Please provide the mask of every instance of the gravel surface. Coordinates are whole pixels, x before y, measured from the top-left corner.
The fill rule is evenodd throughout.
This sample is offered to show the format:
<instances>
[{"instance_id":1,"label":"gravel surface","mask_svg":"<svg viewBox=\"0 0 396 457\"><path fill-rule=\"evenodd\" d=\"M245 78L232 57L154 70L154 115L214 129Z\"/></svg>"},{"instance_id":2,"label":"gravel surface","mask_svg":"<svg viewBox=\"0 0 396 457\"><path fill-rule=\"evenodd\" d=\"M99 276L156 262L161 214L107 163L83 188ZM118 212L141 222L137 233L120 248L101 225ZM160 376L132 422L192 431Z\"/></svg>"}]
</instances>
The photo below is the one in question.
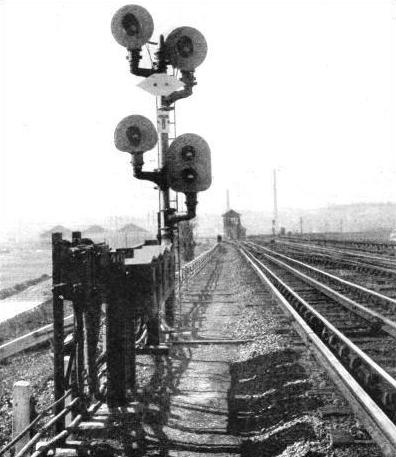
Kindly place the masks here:
<instances>
[{"instance_id":1,"label":"gravel surface","mask_svg":"<svg viewBox=\"0 0 396 457\"><path fill-rule=\"evenodd\" d=\"M376 457L382 455L379 448L371 442L367 433L352 413L340 416L321 414L327 407L333 411L350 409L340 393L292 328L290 319L284 314L268 293L264 291L261 283L249 267L245 266L238 271L238 288L240 305L243 310L240 320L229 327L235 338L253 338L252 342L244 345L240 348L238 359L233 368L235 381L233 385L237 422L236 427L242 435L248 451L246 455L290 457L319 456L350 457L367 456ZM347 444L341 447L333 446L332 437L334 430L347 431L357 439L368 441L368 444ZM246 288L247 282L251 287Z\"/></svg>"},{"instance_id":2,"label":"gravel surface","mask_svg":"<svg viewBox=\"0 0 396 457\"><path fill-rule=\"evenodd\" d=\"M222 385L227 393L221 400L227 409L228 422L227 431L231 436L238 437L239 449L237 454L246 457L264 456L279 457L378 457L382 455L375 444L332 446L331 435L334 430L348 431L357 438L367 440L368 436L357 419L350 412L342 416L322 414L324 406L348 410L348 406L331 381L292 328L290 320L273 301L256 276L231 248L227 247L225 275L222 280L223 293L233 292L232 319L227 314L227 305L218 300L217 309L210 308L211 304L203 305L197 316L197 325L213 338L218 328L220 338L253 339L249 343L237 346L227 354L215 344L195 351L195 366L188 368L193 353L191 349L173 349L172 359L163 360L160 365L154 366L154 358L149 356L138 356L138 380L142 398L147 404L150 423L161 440L166 420L178 420L169 408L171 395L180 402L187 388L191 390L194 382L192 375L205 367L199 364L198 357L209 361L224 358L228 365L227 371L205 375L210 379L227 376L227 383ZM17 380L28 380L32 383L39 412L52 401L52 358L48 349L41 350L11 358L0 366L0 447L10 439L11 427L12 385ZM198 411L196 417L192 411L186 427L207 425ZM209 445L207 452L200 451L199 455L214 455ZM161 408L168 411L169 417L159 415ZM199 435L202 450L205 444L203 435ZM193 454L189 451L179 454L185 456ZM225 452L220 455L229 456L231 452ZM204 324L213 320L215 325ZM194 284L190 282L190 289L194 290ZM212 400L208 395L208 406Z\"/></svg>"},{"instance_id":3,"label":"gravel surface","mask_svg":"<svg viewBox=\"0 0 396 457\"><path fill-rule=\"evenodd\" d=\"M40 412L47 406L51 404L53 396L53 359L49 344L44 344L37 349L24 352L0 362L0 448L10 441L12 429L12 391L14 383L21 380L29 381L31 383L36 412ZM20 314L0 324L0 345L5 343L52 322L52 299L47 301L33 309ZM72 309L70 303L65 303L65 315L72 314Z\"/></svg>"},{"instance_id":4,"label":"gravel surface","mask_svg":"<svg viewBox=\"0 0 396 457\"><path fill-rule=\"evenodd\" d=\"M45 407L51 404L53 396L52 358L49 349L45 348L32 352L28 352L8 359L0 365L0 447L3 447L10 439L12 431L12 391L14 383L21 380L28 381L31 383L33 393L35 401L35 407L38 412L42 411Z\"/></svg>"}]
</instances>

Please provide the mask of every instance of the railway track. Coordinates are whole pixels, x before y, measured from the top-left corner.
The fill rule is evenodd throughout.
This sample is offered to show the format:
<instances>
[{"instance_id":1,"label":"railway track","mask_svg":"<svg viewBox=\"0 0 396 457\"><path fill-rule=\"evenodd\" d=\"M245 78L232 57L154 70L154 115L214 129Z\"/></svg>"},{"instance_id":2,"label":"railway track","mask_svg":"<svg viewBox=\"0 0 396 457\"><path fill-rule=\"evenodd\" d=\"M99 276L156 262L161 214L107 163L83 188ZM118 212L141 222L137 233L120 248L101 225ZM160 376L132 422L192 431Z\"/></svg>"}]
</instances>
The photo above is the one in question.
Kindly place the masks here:
<instances>
[{"instance_id":1,"label":"railway track","mask_svg":"<svg viewBox=\"0 0 396 457\"><path fill-rule=\"evenodd\" d=\"M53 414L24 447L14 454L18 457L26 455L32 450L34 457L54 455L65 457L105 455L157 455L167 449L203 454L223 451L227 455L240 454L241 440L249 438L250 430L261 430L259 424L274 421L270 416L281 417L282 408L276 399L269 412L262 406L253 415L250 402L244 405L238 392L262 372L268 378L265 366L257 365L251 376L241 371L241 382L233 380L234 398L227 393L230 372L229 363L236 358L240 346L254 340L230 339L230 330L241 317L235 277L244 269L252 274L245 264L241 266L239 257L230 245L219 245L186 266L178 276L184 287L180 302L175 308L175 319L181 324L178 329L163 328L167 341L154 348L136 346L136 355L153 357L139 358L138 366L149 371L138 374L139 382L135 393L128 393L128 404L122 407L106 405L106 353L98 361L99 394L88 405L86 396L70 396L70 389L65 393L66 407L59 413L67 418L65 427L54 434L48 434L59 416ZM269 306L268 288L297 320L302 338L309 342L310 347L318 345L319 360L326 359L336 382L369 433L377 442L386 456L396 455L395 413L396 409L396 367L390 362L395 346L395 339L384 330L386 324L368 312L360 315L338 303L336 298L319 292L283 267L281 257L265 253L262 247L248 243L240 246L244 257L266 283L266 291L256 284L255 292L265 294L265 304ZM284 315L277 327L285 336L289 350L292 345L304 354L308 352ZM276 385L280 393L295 385L285 372L283 384ZM258 397L269 388L268 381L256 384ZM228 419L235 429L230 430L226 412L230 401L232 405ZM242 283L245 291L255 278L249 277L249 282ZM293 398L293 401L302 401L304 397ZM7 454L11 444L0 455ZM285 397L285 405L289 403L289 397Z\"/></svg>"},{"instance_id":2,"label":"railway track","mask_svg":"<svg viewBox=\"0 0 396 457\"><path fill-rule=\"evenodd\" d=\"M372 273L377 276L381 276L396 277L396 261L394 257L390 255L363 251L355 251L344 248L340 248L335 246L324 246L303 241L283 239L276 239L276 245L297 252L303 252L305 256L310 255L319 259L325 259L331 262L337 262L340 264L354 268L360 271L366 271Z\"/></svg>"},{"instance_id":3,"label":"railway track","mask_svg":"<svg viewBox=\"0 0 396 457\"><path fill-rule=\"evenodd\" d=\"M301 278L309 281L309 278L316 279L322 286L322 292L327 293L332 298L332 290L342 295L344 305L364 318L377 319L372 325L384 327L384 329L394 335L396 330L396 300L390 297L372 290L359 284L352 282L334 274L328 272L322 268L318 268L288 255L283 254L262 246L253 243L249 243L250 249L255 250L258 256L267 255L267 259L276 260L277 264L282 266Z\"/></svg>"},{"instance_id":4,"label":"railway track","mask_svg":"<svg viewBox=\"0 0 396 457\"><path fill-rule=\"evenodd\" d=\"M282 240L278 240L272 247L275 250L318 265L323 265L327 268L334 270L345 270L354 273L354 272L366 274L370 274L374 281L376 280L380 283L384 279L396 279L396 264L392 260L388 261L384 261L384 259L369 258L355 255L347 255L340 249L331 249L293 243Z\"/></svg>"},{"instance_id":5,"label":"railway track","mask_svg":"<svg viewBox=\"0 0 396 457\"><path fill-rule=\"evenodd\" d=\"M348 252L364 255L387 256L394 258L396 251L396 243L392 242L381 242L370 240L357 240L337 239L325 237L314 237L310 236L306 237L302 236L297 237L289 236L285 238L291 242L306 243L310 245L323 246L331 248L340 248Z\"/></svg>"},{"instance_id":6,"label":"railway track","mask_svg":"<svg viewBox=\"0 0 396 457\"><path fill-rule=\"evenodd\" d=\"M242 243L238 245L242 254L282 303L295 318L302 333L317 349L345 394L373 437L382 449L385 455L396 456L396 369L394 357L396 346L395 334L396 322L392 319L395 315L395 301L389 298L342 280L303 263L253 243ZM380 306L383 314L377 311Z\"/></svg>"}]
</instances>

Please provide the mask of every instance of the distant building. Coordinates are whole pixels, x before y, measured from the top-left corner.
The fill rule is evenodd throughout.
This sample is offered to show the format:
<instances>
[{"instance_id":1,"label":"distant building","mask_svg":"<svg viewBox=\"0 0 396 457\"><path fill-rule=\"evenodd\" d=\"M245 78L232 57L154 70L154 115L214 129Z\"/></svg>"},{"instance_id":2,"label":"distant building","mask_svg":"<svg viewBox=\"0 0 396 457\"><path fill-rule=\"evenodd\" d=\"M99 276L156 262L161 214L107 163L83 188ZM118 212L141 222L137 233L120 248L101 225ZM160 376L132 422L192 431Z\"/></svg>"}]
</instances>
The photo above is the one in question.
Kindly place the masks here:
<instances>
[{"instance_id":1,"label":"distant building","mask_svg":"<svg viewBox=\"0 0 396 457\"><path fill-rule=\"evenodd\" d=\"M63 237L63 238L67 239L71 238L72 231L64 226L58 225L50 229L44 232L43 232L39 235L40 241L41 241L45 243L49 243L51 242L52 234L58 232L62 233Z\"/></svg>"},{"instance_id":2,"label":"distant building","mask_svg":"<svg viewBox=\"0 0 396 457\"><path fill-rule=\"evenodd\" d=\"M82 238L86 238L91 239L94 243L102 242L108 238L108 231L102 227L98 225L92 225L82 230Z\"/></svg>"},{"instance_id":3,"label":"distant building","mask_svg":"<svg viewBox=\"0 0 396 457\"><path fill-rule=\"evenodd\" d=\"M102 235L105 233L105 229L102 227L98 225L91 225L86 229L82 231L82 235L85 237L88 237L94 235Z\"/></svg>"},{"instance_id":4,"label":"distant building","mask_svg":"<svg viewBox=\"0 0 396 457\"><path fill-rule=\"evenodd\" d=\"M152 238L151 234L146 230L141 227L136 225L132 223L128 223L116 232L115 231L114 235L111 240L111 245L118 248L121 247L131 247L137 244L143 243L147 239Z\"/></svg>"},{"instance_id":5,"label":"distant building","mask_svg":"<svg viewBox=\"0 0 396 457\"><path fill-rule=\"evenodd\" d=\"M223 221L223 229L224 237L233 240L240 240L245 239L246 235L246 229L242 226L240 216L242 215L231 209L222 215Z\"/></svg>"},{"instance_id":6,"label":"distant building","mask_svg":"<svg viewBox=\"0 0 396 457\"><path fill-rule=\"evenodd\" d=\"M121 233L127 233L133 235L141 234L142 233L146 234L148 233L147 230L144 229L132 223L128 223L130 224L127 224L118 231Z\"/></svg>"}]
</instances>

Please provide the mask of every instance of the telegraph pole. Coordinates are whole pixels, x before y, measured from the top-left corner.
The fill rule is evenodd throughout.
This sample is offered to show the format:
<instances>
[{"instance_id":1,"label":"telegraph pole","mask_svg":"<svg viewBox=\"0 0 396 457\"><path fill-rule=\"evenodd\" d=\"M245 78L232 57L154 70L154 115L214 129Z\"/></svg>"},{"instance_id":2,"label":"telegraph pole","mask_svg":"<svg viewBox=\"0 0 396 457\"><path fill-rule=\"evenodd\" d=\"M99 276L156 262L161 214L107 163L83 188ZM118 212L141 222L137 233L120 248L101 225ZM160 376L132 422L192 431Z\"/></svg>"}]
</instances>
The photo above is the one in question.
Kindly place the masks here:
<instances>
[{"instance_id":1,"label":"telegraph pole","mask_svg":"<svg viewBox=\"0 0 396 457\"><path fill-rule=\"evenodd\" d=\"M273 206L273 234L276 235L279 233L279 228L278 223L279 225L278 216L278 212L277 191L276 170L275 168L273 171L273 199L274 197Z\"/></svg>"}]
</instances>

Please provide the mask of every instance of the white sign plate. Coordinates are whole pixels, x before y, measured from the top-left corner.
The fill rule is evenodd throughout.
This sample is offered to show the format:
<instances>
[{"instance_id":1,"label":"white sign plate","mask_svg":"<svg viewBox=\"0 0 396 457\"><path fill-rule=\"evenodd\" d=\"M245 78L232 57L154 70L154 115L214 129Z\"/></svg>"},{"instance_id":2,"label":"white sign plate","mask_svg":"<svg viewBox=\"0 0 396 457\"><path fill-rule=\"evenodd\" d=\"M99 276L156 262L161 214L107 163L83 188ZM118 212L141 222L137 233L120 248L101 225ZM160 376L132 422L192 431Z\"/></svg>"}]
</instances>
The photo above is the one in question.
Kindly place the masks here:
<instances>
[{"instance_id":1,"label":"white sign plate","mask_svg":"<svg viewBox=\"0 0 396 457\"><path fill-rule=\"evenodd\" d=\"M148 77L138 84L139 87L156 96L165 96L169 95L173 92L184 87L184 84L175 77L168 75L164 73L157 73Z\"/></svg>"}]
</instances>

